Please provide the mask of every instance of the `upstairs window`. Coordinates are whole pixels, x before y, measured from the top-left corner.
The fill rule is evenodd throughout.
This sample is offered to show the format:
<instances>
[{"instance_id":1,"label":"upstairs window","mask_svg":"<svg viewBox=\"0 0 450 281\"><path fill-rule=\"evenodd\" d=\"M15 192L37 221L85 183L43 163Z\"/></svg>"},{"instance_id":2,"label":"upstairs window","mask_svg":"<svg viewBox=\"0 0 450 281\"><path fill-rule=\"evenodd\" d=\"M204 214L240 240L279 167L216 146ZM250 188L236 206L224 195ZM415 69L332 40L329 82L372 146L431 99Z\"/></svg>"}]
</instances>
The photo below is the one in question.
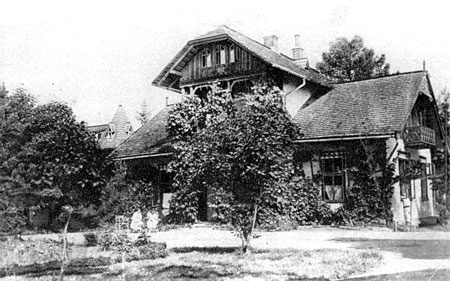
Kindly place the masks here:
<instances>
[{"instance_id":1,"label":"upstairs window","mask_svg":"<svg viewBox=\"0 0 450 281\"><path fill-rule=\"evenodd\" d=\"M130 123L128 121L125 126L125 128L126 136L129 137L131 135L132 131L132 127Z\"/></svg>"},{"instance_id":2,"label":"upstairs window","mask_svg":"<svg viewBox=\"0 0 450 281\"><path fill-rule=\"evenodd\" d=\"M211 51L207 48L202 51L202 68L211 67Z\"/></svg>"},{"instance_id":3,"label":"upstairs window","mask_svg":"<svg viewBox=\"0 0 450 281\"><path fill-rule=\"evenodd\" d=\"M241 60L242 55L242 51L239 47L235 47L235 62L240 62Z\"/></svg>"},{"instance_id":4,"label":"upstairs window","mask_svg":"<svg viewBox=\"0 0 450 281\"><path fill-rule=\"evenodd\" d=\"M342 154L337 152L335 153L328 153L324 154L320 157L320 161L322 176L322 196L325 201L332 202L343 202L344 198L345 185L344 164L344 160Z\"/></svg>"},{"instance_id":5,"label":"upstairs window","mask_svg":"<svg viewBox=\"0 0 450 281\"><path fill-rule=\"evenodd\" d=\"M235 61L235 46L233 43L231 46L230 44L229 51L229 63L234 63Z\"/></svg>"},{"instance_id":6,"label":"upstairs window","mask_svg":"<svg viewBox=\"0 0 450 281\"><path fill-rule=\"evenodd\" d=\"M226 51L224 46L222 45L217 45L215 49L215 61L216 65L222 65L226 64Z\"/></svg>"},{"instance_id":7,"label":"upstairs window","mask_svg":"<svg viewBox=\"0 0 450 281\"><path fill-rule=\"evenodd\" d=\"M115 133L115 125L113 124L109 124L108 129L108 130L107 134L108 138L112 139L114 137Z\"/></svg>"}]
</instances>

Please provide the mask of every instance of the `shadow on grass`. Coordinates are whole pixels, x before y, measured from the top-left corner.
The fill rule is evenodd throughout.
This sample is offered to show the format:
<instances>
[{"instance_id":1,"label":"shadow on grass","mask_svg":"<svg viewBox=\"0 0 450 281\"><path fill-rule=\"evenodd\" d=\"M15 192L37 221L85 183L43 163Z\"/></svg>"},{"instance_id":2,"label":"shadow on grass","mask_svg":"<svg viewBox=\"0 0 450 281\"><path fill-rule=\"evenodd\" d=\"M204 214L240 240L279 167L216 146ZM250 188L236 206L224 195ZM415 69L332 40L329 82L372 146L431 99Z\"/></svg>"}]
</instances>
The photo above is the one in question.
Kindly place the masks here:
<instances>
[{"instance_id":1,"label":"shadow on grass","mask_svg":"<svg viewBox=\"0 0 450 281\"><path fill-rule=\"evenodd\" d=\"M419 259L445 259L450 258L450 240L395 240L375 239L353 238L339 238L333 240L338 242L353 243L356 249L371 249L401 253L404 258Z\"/></svg>"},{"instance_id":2,"label":"shadow on grass","mask_svg":"<svg viewBox=\"0 0 450 281\"><path fill-rule=\"evenodd\" d=\"M165 275L170 278L197 279L215 279L219 277L225 277L233 275L233 273L225 271L219 271L212 268L208 268L197 266L189 266L181 265L177 266L172 264L171 266L167 266L157 271L157 274L161 275Z\"/></svg>"},{"instance_id":3,"label":"shadow on grass","mask_svg":"<svg viewBox=\"0 0 450 281\"><path fill-rule=\"evenodd\" d=\"M241 251L241 247L178 247L176 248L172 248L171 251L177 253L202 252L203 253L215 254L236 253Z\"/></svg>"}]
</instances>

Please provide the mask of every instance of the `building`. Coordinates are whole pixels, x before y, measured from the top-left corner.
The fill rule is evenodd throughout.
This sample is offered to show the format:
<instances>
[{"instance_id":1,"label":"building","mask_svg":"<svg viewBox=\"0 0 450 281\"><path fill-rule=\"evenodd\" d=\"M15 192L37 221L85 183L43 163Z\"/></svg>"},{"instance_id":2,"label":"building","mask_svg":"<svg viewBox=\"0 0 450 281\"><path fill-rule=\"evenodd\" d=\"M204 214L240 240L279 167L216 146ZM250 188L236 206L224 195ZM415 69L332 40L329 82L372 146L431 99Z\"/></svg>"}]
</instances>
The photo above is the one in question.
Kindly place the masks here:
<instances>
[{"instance_id":1,"label":"building","mask_svg":"<svg viewBox=\"0 0 450 281\"><path fill-rule=\"evenodd\" d=\"M88 131L94 134L95 138L98 142L101 148L107 150L112 150L116 148L128 138L132 135L133 131L131 124L128 119L122 105L119 105L112 119L108 124L104 124L87 126Z\"/></svg>"},{"instance_id":2,"label":"building","mask_svg":"<svg viewBox=\"0 0 450 281\"><path fill-rule=\"evenodd\" d=\"M347 166L346 158L352 151L352 146L363 140L385 144L388 160L396 165L396 175L403 175L411 163L421 163L423 177L396 182L392 203L392 209L395 221L401 224L410 223L417 226L421 220L437 217L432 190L428 176L433 173L433 157L442 145L442 134L437 111L436 102L428 75L426 71L411 72L374 79L338 84L334 84L309 66L299 42L299 36L295 36L295 43L291 57L278 53L277 36L265 36L263 45L225 26L216 29L188 42L175 56L154 80L153 85L180 93L183 97L191 95L205 96L214 81L218 81L223 90L231 92L234 97L249 89L256 78L268 75L272 76L283 93L285 105L294 122L300 125L304 136L298 140L298 152L292 157L299 171L306 177L316 180L320 186L323 199L334 209L342 205L347 191L353 184L351 168ZM170 176L165 173L164 166L170 159L172 153L165 129L165 120L170 108L165 108L120 146L116 150L117 159L126 161L130 167L140 167L140 174L161 187L156 201L161 202L170 197ZM208 219L208 215L201 213L199 219ZM198 208L206 211L205 205ZM204 199L200 204L207 205Z\"/></svg>"}]
</instances>

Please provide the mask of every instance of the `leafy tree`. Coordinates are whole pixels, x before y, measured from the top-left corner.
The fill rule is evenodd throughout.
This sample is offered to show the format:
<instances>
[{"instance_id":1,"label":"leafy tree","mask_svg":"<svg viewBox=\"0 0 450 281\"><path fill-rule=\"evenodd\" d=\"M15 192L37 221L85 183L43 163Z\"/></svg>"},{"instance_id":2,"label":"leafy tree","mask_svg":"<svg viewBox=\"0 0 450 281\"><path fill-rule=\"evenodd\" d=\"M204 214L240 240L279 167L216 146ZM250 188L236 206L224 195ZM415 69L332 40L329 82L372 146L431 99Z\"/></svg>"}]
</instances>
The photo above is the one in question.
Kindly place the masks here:
<instances>
[{"instance_id":1,"label":"leafy tree","mask_svg":"<svg viewBox=\"0 0 450 281\"><path fill-rule=\"evenodd\" d=\"M363 39L357 35L351 40L344 38L339 38L330 44L330 48L328 52L322 53L322 62L319 62L316 67L322 73L335 82L346 82L384 76L389 74L390 65L386 61L384 53L380 56L376 56L374 50L364 46Z\"/></svg>"},{"instance_id":2,"label":"leafy tree","mask_svg":"<svg viewBox=\"0 0 450 281\"><path fill-rule=\"evenodd\" d=\"M19 154L25 141L22 137L22 133L27 126L29 118L32 116L32 111L35 106L35 99L23 89L18 89L10 96L5 95L0 98L0 197L0 232L7 232L16 231L26 224L26 218L25 214L27 203L27 195L31 191L29 183L22 175L24 167L17 158L17 154Z\"/></svg>"},{"instance_id":3,"label":"leafy tree","mask_svg":"<svg viewBox=\"0 0 450 281\"><path fill-rule=\"evenodd\" d=\"M447 153L447 160L446 155L444 151L443 153L436 153L434 157L435 164L436 174L432 181L433 190L436 195L436 203L438 207L439 215L441 223L449 223L448 221L450 217L450 189L448 184L446 184L446 176L447 178L447 182L450 182L450 158ZM439 102L438 106L440 119L443 126L444 137L446 146L448 146L448 143L450 131L450 125L448 121L450 114L450 105L449 101L450 97L450 92L445 88L441 93Z\"/></svg>"},{"instance_id":4,"label":"leafy tree","mask_svg":"<svg viewBox=\"0 0 450 281\"><path fill-rule=\"evenodd\" d=\"M170 214L175 222L194 222L199 212L199 198L207 194L209 205L215 209L214 220L231 225L241 239L244 252L248 249L256 223L275 223L280 216L300 223L312 219L317 212L318 192L316 188L295 177L292 161L294 149L293 140L300 136L300 131L291 121L290 117L283 107L281 96L271 83L260 82L252 92L243 96L245 103L235 104L230 95L214 88L203 101L195 97L175 107L169 116L168 125L169 133L178 140L175 146L178 152L176 159L170 163L170 169L175 172L174 189L177 190L171 202Z\"/></svg>"},{"instance_id":5,"label":"leafy tree","mask_svg":"<svg viewBox=\"0 0 450 281\"><path fill-rule=\"evenodd\" d=\"M151 112L149 108L148 107L146 100L143 100L142 104L141 102L141 107L139 111L137 111L137 115L136 118L139 122L140 120L141 125L143 125L149 120L151 116Z\"/></svg>"},{"instance_id":6,"label":"leafy tree","mask_svg":"<svg viewBox=\"0 0 450 281\"><path fill-rule=\"evenodd\" d=\"M67 105L56 102L40 105L36 105L33 97L22 90L17 90L14 94L8 97L1 122L6 128L1 135L2 146L3 150L1 154L3 162L1 173L3 191L10 190L7 201L17 201L22 213L29 207L36 206L50 209L51 213L50 221L58 217L61 206L66 204L77 205L93 203L99 204L100 188L105 182L111 171L106 153L101 150L91 134L87 130L83 124L76 121L71 109ZM12 194L16 194L23 202L12 200Z\"/></svg>"},{"instance_id":7,"label":"leafy tree","mask_svg":"<svg viewBox=\"0 0 450 281\"><path fill-rule=\"evenodd\" d=\"M116 169L114 176L109 180L102 190L102 195L101 195L103 219L106 221L111 221L114 217L114 215L125 215L131 217L136 209L140 209L144 213L151 209L155 198L156 193L151 183L127 178L127 171L125 167L119 165Z\"/></svg>"}]
</instances>

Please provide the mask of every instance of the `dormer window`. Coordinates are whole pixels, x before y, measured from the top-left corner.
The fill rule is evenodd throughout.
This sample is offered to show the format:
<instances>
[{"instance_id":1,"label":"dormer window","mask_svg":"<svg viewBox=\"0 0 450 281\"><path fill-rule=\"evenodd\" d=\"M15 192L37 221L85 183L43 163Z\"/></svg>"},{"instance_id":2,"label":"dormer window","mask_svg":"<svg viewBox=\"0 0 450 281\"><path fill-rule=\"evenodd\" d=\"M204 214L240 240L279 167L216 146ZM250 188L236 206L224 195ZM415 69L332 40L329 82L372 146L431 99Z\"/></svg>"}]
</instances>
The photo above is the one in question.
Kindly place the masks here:
<instances>
[{"instance_id":1,"label":"dormer window","mask_svg":"<svg viewBox=\"0 0 450 281\"><path fill-rule=\"evenodd\" d=\"M107 133L108 138L112 139L114 137L115 131L115 125L113 124L109 124L108 129L108 133Z\"/></svg>"},{"instance_id":2,"label":"dormer window","mask_svg":"<svg viewBox=\"0 0 450 281\"><path fill-rule=\"evenodd\" d=\"M229 51L229 61L230 63L234 63L235 61L235 46L233 43L231 46L230 44Z\"/></svg>"},{"instance_id":3,"label":"dormer window","mask_svg":"<svg viewBox=\"0 0 450 281\"><path fill-rule=\"evenodd\" d=\"M215 61L216 65L222 65L226 64L226 51L224 46L222 45L217 45L215 49Z\"/></svg>"},{"instance_id":4,"label":"dormer window","mask_svg":"<svg viewBox=\"0 0 450 281\"><path fill-rule=\"evenodd\" d=\"M202 68L211 67L211 51L207 48L202 51Z\"/></svg>"},{"instance_id":5,"label":"dormer window","mask_svg":"<svg viewBox=\"0 0 450 281\"><path fill-rule=\"evenodd\" d=\"M132 132L132 127L130 123L128 123L130 122L126 123L125 127L125 131L128 138L131 134Z\"/></svg>"}]
</instances>

